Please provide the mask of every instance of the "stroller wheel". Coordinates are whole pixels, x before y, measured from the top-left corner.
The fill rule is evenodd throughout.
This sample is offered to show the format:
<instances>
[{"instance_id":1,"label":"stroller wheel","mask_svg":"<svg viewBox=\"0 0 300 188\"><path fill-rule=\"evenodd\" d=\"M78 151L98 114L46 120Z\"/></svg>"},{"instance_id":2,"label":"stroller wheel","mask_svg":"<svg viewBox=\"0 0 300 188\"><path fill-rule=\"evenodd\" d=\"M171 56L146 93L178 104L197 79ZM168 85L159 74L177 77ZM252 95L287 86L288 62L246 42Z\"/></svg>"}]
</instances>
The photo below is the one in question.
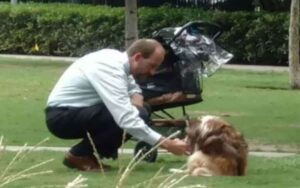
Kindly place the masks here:
<instances>
[{"instance_id":1,"label":"stroller wheel","mask_svg":"<svg viewBox=\"0 0 300 188\"><path fill-rule=\"evenodd\" d=\"M149 151L151 150L152 146L142 141L141 141L137 143L134 150L134 156L136 156L141 149L140 155L139 153L139 156L137 156L137 159L141 158L141 157ZM145 156L144 155L143 161L150 162L155 162L157 157L158 153L157 149L154 150Z\"/></svg>"}]
</instances>

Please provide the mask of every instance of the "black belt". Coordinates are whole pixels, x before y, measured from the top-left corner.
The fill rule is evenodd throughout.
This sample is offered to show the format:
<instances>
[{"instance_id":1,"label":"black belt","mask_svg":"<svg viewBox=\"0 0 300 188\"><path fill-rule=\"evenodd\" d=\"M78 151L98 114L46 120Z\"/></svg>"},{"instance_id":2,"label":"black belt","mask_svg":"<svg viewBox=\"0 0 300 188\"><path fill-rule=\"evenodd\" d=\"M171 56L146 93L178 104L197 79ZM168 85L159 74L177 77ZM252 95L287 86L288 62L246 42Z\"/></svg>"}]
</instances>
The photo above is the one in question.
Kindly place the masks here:
<instances>
[{"instance_id":1,"label":"black belt","mask_svg":"<svg viewBox=\"0 0 300 188\"><path fill-rule=\"evenodd\" d=\"M55 111L53 110L57 111L61 110L62 111L68 110L73 107L53 107L49 106L45 108L45 109L46 112Z\"/></svg>"}]
</instances>

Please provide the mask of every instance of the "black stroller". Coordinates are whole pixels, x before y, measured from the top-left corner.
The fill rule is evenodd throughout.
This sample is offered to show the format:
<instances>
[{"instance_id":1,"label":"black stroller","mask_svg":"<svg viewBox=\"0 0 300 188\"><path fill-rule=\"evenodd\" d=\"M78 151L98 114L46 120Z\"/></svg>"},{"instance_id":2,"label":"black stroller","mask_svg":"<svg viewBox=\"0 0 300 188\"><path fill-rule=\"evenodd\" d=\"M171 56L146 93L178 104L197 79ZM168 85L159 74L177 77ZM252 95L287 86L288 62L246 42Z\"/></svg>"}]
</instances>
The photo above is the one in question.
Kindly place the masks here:
<instances>
[{"instance_id":1,"label":"black stroller","mask_svg":"<svg viewBox=\"0 0 300 188\"><path fill-rule=\"evenodd\" d=\"M182 135L178 137L184 136L184 130L186 125L185 120L189 118L184 106L197 103L202 102L202 76L209 76L215 72L222 65L232 59L233 55L216 45L214 41L221 35L222 31L220 27L211 23L199 21L190 22L181 27L169 28L164 28L154 33L153 38L160 42L166 50L166 55L164 61L158 69L155 75L145 80L138 82L143 92L144 98L150 107L152 112L150 126L154 129L166 136L178 130L182 130ZM139 150L142 150L142 154L150 150L151 146L144 142L138 142L133 153L137 154ZM179 94L178 100L170 103L164 103L164 100L161 100L165 94L175 93ZM176 118L165 110L174 107L182 107L182 118ZM153 151L143 159L148 162L154 162L157 157L157 151ZM156 113L159 111L163 113L160 114Z\"/></svg>"}]
</instances>

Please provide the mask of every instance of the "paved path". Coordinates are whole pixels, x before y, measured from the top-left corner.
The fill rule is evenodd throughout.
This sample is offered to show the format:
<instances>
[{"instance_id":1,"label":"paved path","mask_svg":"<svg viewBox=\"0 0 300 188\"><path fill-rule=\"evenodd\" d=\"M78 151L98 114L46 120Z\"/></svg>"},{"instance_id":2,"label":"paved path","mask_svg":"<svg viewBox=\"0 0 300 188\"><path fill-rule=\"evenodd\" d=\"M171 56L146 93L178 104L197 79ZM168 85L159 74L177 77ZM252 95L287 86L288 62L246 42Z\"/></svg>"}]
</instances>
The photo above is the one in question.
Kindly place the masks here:
<instances>
[{"instance_id":1,"label":"paved path","mask_svg":"<svg viewBox=\"0 0 300 188\"><path fill-rule=\"evenodd\" d=\"M2 150L7 151L11 151L16 152L21 150L22 149L36 151L50 151L65 152L69 150L69 148L67 147L38 147L28 146L24 147L20 146L9 146L1 147L0 145L0 151ZM264 152L262 151L258 152L254 151L250 151L249 154L254 156L269 157L285 157L297 155L300 155L296 153L291 153L283 152L285 153L279 152ZM119 150L119 153L132 154L133 154L133 149L123 148L125 149ZM164 150L163 150L159 149L159 154L170 154Z\"/></svg>"},{"instance_id":2,"label":"paved path","mask_svg":"<svg viewBox=\"0 0 300 188\"><path fill-rule=\"evenodd\" d=\"M0 57L9 58L25 59L42 60L60 61L71 62L75 61L77 59L79 58L73 57L66 57L50 56L41 56L25 55L18 55L4 54L0 54Z\"/></svg>"},{"instance_id":3,"label":"paved path","mask_svg":"<svg viewBox=\"0 0 300 188\"><path fill-rule=\"evenodd\" d=\"M266 71L282 72L286 72L289 71L288 67L276 66L272 66L256 65L240 65L230 64L226 64L222 66L222 68L226 69L241 70L259 71L261 72Z\"/></svg>"},{"instance_id":4,"label":"paved path","mask_svg":"<svg viewBox=\"0 0 300 188\"><path fill-rule=\"evenodd\" d=\"M254 65L240 65L226 64L221 68L228 69L243 70L262 71L270 71L283 72L288 71L288 67L276 66L272 66ZM73 57L67 57L49 56L41 56L23 55L16 55L4 54L0 54L0 57L14 58L25 59L43 60L62 61L69 62L69 63L74 61L79 58Z\"/></svg>"}]
</instances>

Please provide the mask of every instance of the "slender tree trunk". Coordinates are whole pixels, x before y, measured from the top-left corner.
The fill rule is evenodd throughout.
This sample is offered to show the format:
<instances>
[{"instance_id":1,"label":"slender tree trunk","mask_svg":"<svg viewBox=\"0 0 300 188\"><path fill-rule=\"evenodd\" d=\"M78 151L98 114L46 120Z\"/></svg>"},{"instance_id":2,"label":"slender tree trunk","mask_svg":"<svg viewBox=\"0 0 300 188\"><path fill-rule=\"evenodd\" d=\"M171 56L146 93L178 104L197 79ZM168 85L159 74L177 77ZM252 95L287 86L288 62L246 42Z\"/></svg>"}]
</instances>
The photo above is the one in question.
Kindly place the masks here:
<instances>
[{"instance_id":1,"label":"slender tree trunk","mask_svg":"<svg viewBox=\"0 0 300 188\"><path fill-rule=\"evenodd\" d=\"M137 0L125 0L125 46L126 48L134 41L138 38L138 29L137 9Z\"/></svg>"},{"instance_id":2,"label":"slender tree trunk","mask_svg":"<svg viewBox=\"0 0 300 188\"><path fill-rule=\"evenodd\" d=\"M16 0L11 0L10 3L11 1L11 5L15 5L19 2Z\"/></svg>"},{"instance_id":3,"label":"slender tree trunk","mask_svg":"<svg viewBox=\"0 0 300 188\"><path fill-rule=\"evenodd\" d=\"M289 67L290 87L293 89L300 89L300 72L299 51L299 0L292 0L291 5L290 19L289 34Z\"/></svg>"}]
</instances>

